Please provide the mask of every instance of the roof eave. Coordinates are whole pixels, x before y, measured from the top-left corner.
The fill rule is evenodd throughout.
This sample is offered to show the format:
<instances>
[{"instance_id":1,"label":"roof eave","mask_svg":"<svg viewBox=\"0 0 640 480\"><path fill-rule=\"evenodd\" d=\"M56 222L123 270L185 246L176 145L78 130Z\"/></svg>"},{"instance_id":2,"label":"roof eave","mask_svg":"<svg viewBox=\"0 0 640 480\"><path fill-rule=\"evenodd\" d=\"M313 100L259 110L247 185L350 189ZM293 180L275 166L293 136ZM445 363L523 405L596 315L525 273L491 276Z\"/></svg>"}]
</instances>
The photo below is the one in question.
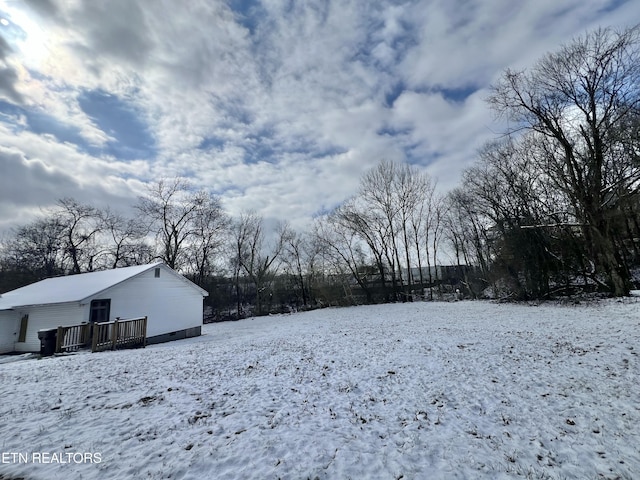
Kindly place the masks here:
<instances>
[{"instance_id":1,"label":"roof eave","mask_svg":"<svg viewBox=\"0 0 640 480\"><path fill-rule=\"evenodd\" d=\"M56 302L30 304L14 305L10 307L0 308L0 311L16 310L20 309L29 308L40 307L54 305L79 304L78 305L82 304L82 300L66 300L68 301Z\"/></svg>"}]
</instances>

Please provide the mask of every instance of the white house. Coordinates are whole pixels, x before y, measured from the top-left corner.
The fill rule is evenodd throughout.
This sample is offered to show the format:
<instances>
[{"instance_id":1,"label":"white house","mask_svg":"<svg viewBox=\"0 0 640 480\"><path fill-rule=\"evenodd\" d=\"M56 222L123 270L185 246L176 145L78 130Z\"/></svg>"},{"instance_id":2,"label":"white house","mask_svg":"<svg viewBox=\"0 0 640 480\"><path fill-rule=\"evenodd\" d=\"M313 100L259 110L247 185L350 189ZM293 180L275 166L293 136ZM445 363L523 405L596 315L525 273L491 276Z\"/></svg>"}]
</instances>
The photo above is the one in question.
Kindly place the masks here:
<instances>
[{"instance_id":1,"label":"white house","mask_svg":"<svg viewBox=\"0 0 640 480\"><path fill-rule=\"evenodd\" d=\"M36 352L40 350L40 342L37 333L40 329L79 324L85 322L101 322L120 318L125 319L147 316L147 343L156 343L200 335L203 318L203 299L208 293L161 262L146 265L129 267L47 279L0 295L0 353L19 352Z\"/></svg>"}]
</instances>

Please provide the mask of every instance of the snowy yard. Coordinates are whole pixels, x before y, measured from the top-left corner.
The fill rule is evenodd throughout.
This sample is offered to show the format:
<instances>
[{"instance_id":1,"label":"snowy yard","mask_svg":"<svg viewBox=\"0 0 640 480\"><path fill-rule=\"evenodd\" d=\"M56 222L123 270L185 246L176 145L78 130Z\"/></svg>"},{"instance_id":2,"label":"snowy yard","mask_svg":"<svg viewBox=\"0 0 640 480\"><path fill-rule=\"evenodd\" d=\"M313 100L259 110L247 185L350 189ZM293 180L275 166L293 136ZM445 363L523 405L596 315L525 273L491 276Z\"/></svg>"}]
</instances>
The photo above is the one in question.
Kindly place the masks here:
<instances>
[{"instance_id":1,"label":"snowy yard","mask_svg":"<svg viewBox=\"0 0 640 480\"><path fill-rule=\"evenodd\" d=\"M460 478L640 479L640 301L628 299L587 306L527 306L473 302L400 304L325 310L204 326L203 337L133 350L0 363L0 478L59 479L202 479L206 478L309 479L451 479Z\"/></svg>"}]
</instances>

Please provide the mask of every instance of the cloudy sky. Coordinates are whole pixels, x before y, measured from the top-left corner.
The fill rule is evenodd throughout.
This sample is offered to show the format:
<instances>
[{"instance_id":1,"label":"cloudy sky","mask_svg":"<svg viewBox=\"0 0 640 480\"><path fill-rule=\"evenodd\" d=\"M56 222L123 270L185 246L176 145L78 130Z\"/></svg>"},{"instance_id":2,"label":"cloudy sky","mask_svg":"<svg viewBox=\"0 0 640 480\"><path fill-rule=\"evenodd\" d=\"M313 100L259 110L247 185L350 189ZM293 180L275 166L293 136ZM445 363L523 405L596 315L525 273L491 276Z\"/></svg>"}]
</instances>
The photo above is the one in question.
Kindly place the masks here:
<instances>
[{"instance_id":1,"label":"cloudy sky","mask_svg":"<svg viewBox=\"0 0 640 480\"><path fill-rule=\"evenodd\" d=\"M124 213L148 183L164 177L186 176L196 185L218 193L230 214L253 208L268 218L289 219L297 226L355 192L360 175L382 159L410 162L436 177L443 191L457 184L461 170L473 162L476 149L501 131L484 101L488 87L506 67L521 69L587 30L603 26L626 27L640 22L640 2L634 0L176 0L0 0L0 232L26 219L65 195L100 206L108 204Z\"/></svg>"}]
</instances>

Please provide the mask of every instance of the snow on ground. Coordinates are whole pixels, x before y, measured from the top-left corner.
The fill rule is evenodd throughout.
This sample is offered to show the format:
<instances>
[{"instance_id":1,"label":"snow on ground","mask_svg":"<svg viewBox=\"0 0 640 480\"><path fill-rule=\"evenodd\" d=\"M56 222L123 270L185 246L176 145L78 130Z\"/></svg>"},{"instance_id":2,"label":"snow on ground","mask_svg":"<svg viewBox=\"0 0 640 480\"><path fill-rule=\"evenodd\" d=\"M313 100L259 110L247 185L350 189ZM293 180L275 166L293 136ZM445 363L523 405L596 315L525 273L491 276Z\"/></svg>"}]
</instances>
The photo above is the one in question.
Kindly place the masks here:
<instances>
[{"instance_id":1,"label":"snow on ground","mask_svg":"<svg viewBox=\"0 0 640 480\"><path fill-rule=\"evenodd\" d=\"M0 364L0 478L51 479L192 479L215 478L261 479L352 478L400 479L527 478L640 479L640 300L636 298L589 305L565 306L552 305L532 306L476 302L400 304L334 309L208 325L202 337L135 350L64 356Z\"/></svg>"}]
</instances>

